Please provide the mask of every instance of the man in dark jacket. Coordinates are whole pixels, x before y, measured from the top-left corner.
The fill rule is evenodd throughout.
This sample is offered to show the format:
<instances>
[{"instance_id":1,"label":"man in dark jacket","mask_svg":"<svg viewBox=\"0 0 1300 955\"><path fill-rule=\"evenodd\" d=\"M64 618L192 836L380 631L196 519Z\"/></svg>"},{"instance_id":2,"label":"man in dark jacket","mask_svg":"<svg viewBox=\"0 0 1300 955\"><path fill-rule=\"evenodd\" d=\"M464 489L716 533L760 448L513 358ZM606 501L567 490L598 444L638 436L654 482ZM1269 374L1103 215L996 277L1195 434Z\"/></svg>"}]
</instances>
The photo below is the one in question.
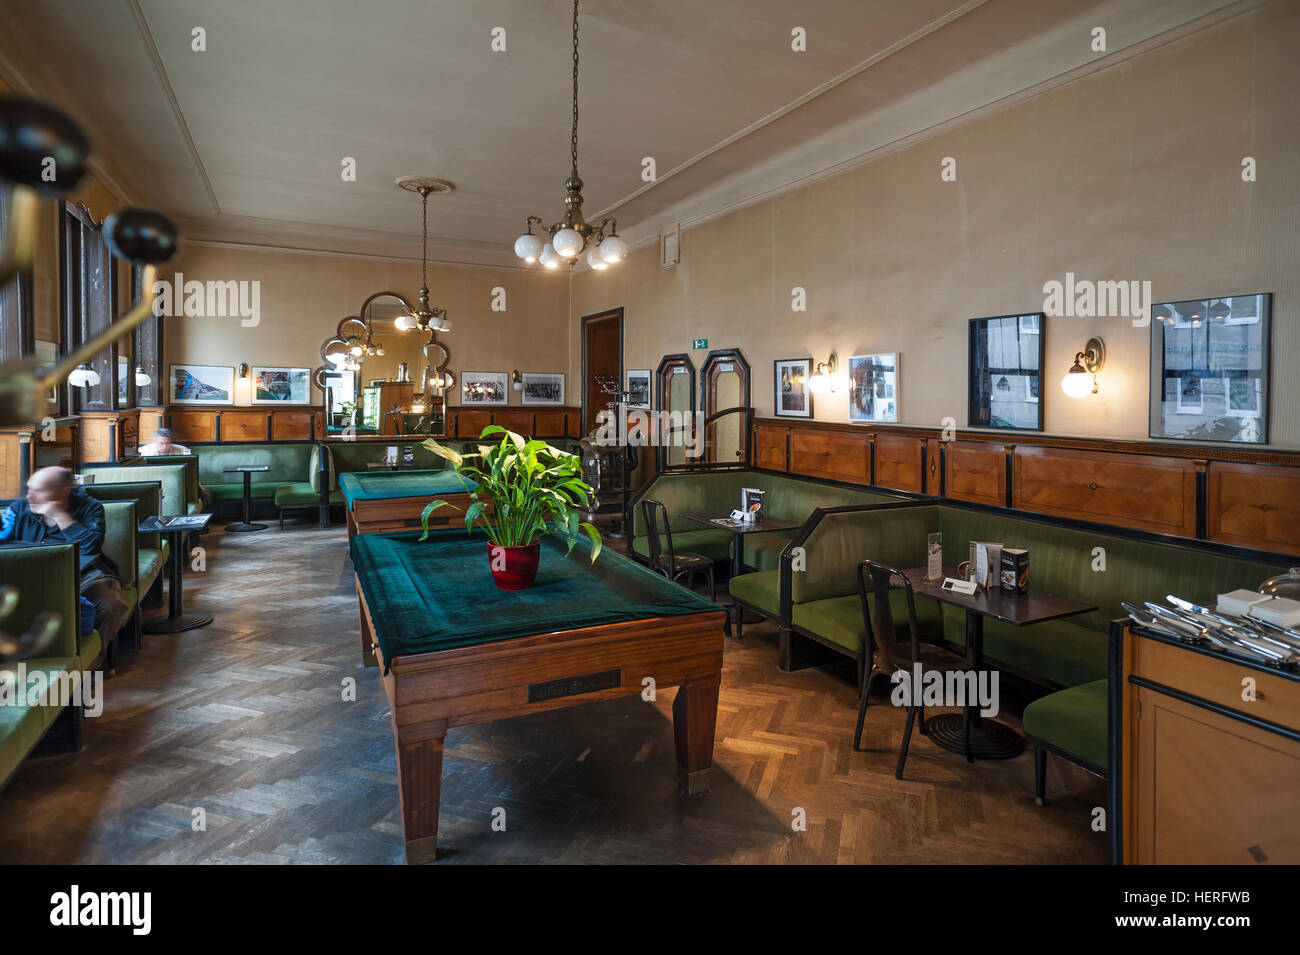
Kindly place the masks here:
<instances>
[{"instance_id":1,"label":"man in dark jacket","mask_svg":"<svg viewBox=\"0 0 1300 955\"><path fill-rule=\"evenodd\" d=\"M54 543L75 543L79 545L81 594L95 606L95 626L106 644L115 637L128 610L118 578L119 568L101 552L105 534L105 518L103 506L77 485L71 470L59 467L48 467L36 471L28 481L26 499L13 502L0 516L0 542Z\"/></svg>"}]
</instances>

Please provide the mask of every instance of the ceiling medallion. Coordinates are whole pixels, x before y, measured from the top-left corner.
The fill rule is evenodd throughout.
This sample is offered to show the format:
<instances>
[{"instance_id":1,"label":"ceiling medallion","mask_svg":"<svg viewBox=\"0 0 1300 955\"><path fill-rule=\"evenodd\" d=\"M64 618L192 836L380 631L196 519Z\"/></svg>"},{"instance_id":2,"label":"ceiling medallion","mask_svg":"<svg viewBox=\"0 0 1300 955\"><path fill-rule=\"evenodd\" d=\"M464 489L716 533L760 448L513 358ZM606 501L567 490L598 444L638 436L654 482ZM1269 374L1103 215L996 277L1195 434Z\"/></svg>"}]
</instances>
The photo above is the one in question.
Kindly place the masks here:
<instances>
[{"instance_id":1,"label":"ceiling medallion","mask_svg":"<svg viewBox=\"0 0 1300 955\"><path fill-rule=\"evenodd\" d=\"M517 256L527 262L539 261L547 269L555 269L567 261L571 266L582 252L587 251L587 262L593 269L600 270L623 259L627 252L626 242L617 235L616 219L607 218L595 227L583 220L581 191L583 182L578 173L577 149L579 37L578 25L579 1L574 0L572 32L573 42L573 94L571 144L571 173L565 181L565 213L562 220L547 226L541 217L530 215L526 221L526 232L515 241L514 250ZM551 242L543 244L542 238L533 233L534 222L551 236Z\"/></svg>"}]
</instances>

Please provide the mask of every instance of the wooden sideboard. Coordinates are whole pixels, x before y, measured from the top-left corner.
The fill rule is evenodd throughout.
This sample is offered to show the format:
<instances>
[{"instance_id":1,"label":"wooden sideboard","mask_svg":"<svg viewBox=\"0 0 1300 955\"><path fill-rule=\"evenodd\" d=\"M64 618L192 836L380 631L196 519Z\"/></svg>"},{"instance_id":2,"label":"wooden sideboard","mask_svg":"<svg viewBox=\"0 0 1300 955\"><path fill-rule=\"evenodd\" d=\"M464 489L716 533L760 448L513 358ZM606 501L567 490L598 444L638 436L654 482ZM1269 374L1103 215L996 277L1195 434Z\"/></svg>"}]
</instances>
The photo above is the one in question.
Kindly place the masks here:
<instances>
[{"instance_id":1,"label":"wooden sideboard","mask_svg":"<svg viewBox=\"0 0 1300 955\"><path fill-rule=\"evenodd\" d=\"M1202 864L1243 865L1300 863L1300 816L1296 812L1296 793L1300 791L1300 676L1262 666L1240 663L1125 626L1122 635L1122 678L1113 690L1112 712L1119 712L1121 727L1118 791L1122 800L1122 861L1132 864Z\"/></svg>"},{"instance_id":2,"label":"wooden sideboard","mask_svg":"<svg viewBox=\"0 0 1300 955\"><path fill-rule=\"evenodd\" d=\"M47 426L29 429L0 429L0 498L13 498L22 494L28 477L41 467L60 466L76 470L81 462L79 437L80 423L78 417L65 417L50 422Z\"/></svg>"},{"instance_id":3,"label":"wooden sideboard","mask_svg":"<svg viewBox=\"0 0 1300 955\"><path fill-rule=\"evenodd\" d=\"M945 436L937 429L855 425L759 418L752 427L755 466L764 469L1024 511L1290 555L1300 555L1300 453L1234 446L1215 447L967 431Z\"/></svg>"}]
</instances>

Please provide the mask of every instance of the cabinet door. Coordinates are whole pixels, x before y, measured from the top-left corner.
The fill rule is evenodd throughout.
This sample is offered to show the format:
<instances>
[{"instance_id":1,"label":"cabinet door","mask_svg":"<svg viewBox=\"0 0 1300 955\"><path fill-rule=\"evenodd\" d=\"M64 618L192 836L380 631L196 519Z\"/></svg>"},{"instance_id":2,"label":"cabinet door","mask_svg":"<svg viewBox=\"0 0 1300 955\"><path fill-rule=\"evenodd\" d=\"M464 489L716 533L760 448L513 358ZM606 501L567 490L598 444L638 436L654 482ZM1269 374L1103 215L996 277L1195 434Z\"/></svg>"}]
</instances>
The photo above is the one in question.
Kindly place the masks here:
<instances>
[{"instance_id":1,"label":"cabinet door","mask_svg":"<svg viewBox=\"0 0 1300 955\"><path fill-rule=\"evenodd\" d=\"M1130 823L1135 827L1130 844L1136 856L1125 861L1147 864L1219 864L1300 863L1300 815L1297 811L1297 795L1300 791L1300 742L1237 719L1142 687L1138 689L1136 810ZM1244 701L1237 709L1248 713L1252 704Z\"/></svg>"}]
</instances>

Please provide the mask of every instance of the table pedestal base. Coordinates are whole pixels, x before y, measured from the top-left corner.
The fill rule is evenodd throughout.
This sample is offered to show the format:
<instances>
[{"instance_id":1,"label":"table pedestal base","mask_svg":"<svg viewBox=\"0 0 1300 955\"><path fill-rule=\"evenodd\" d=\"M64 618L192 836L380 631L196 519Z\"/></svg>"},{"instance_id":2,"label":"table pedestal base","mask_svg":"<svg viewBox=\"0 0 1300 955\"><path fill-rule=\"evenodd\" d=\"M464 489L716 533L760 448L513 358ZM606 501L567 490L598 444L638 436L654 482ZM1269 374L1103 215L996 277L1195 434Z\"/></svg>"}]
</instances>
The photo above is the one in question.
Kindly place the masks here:
<instances>
[{"instance_id":1,"label":"table pedestal base","mask_svg":"<svg viewBox=\"0 0 1300 955\"><path fill-rule=\"evenodd\" d=\"M1012 759L1024 751L1024 742L1020 735L1007 726L989 719L972 717L970 737L970 749L972 757L980 759ZM957 755L966 756L966 751L963 727L963 713L948 713L929 718L924 725L924 733L938 746Z\"/></svg>"},{"instance_id":2,"label":"table pedestal base","mask_svg":"<svg viewBox=\"0 0 1300 955\"><path fill-rule=\"evenodd\" d=\"M252 532L267 529L268 525L260 523L240 522L225 526L226 532Z\"/></svg>"},{"instance_id":3,"label":"table pedestal base","mask_svg":"<svg viewBox=\"0 0 1300 955\"><path fill-rule=\"evenodd\" d=\"M213 619L212 615L197 613L185 613L174 617L170 616L158 616L144 619L141 623L141 630L146 633L178 633L205 626L211 623Z\"/></svg>"}]
</instances>

